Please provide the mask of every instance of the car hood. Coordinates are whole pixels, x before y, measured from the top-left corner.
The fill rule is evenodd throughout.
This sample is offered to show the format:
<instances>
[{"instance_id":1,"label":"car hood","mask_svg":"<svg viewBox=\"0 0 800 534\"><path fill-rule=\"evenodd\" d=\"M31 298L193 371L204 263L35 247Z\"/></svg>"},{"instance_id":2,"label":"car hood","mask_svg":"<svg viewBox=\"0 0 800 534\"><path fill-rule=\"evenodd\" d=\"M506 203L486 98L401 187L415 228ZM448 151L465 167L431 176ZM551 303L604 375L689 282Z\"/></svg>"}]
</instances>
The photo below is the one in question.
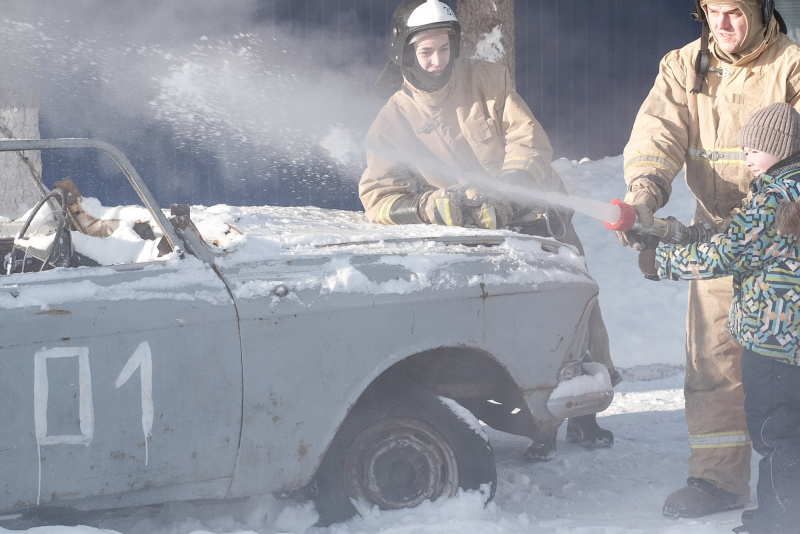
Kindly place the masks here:
<instances>
[{"instance_id":1,"label":"car hood","mask_svg":"<svg viewBox=\"0 0 800 534\"><path fill-rule=\"evenodd\" d=\"M271 290L282 284L295 290L316 289L323 292L380 293L407 293L428 289L440 290L467 286L505 288L509 291L540 290L545 286L597 286L586 268L584 259L575 248L552 239L522 235L514 232L431 225L386 226L369 223L363 213L307 207L249 207L214 206L192 208L192 218L206 241L218 254L214 262L226 275L239 296Z\"/></svg>"},{"instance_id":2,"label":"car hood","mask_svg":"<svg viewBox=\"0 0 800 534\"><path fill-rule=\"evenodd\" d=\"M415 225L381 225L368 222L362 212L357 212L309 207L243 207L220 205L210 207L192 206L192 218L207 243L232 261L261 256L264 260L299 254L331 254L333 249L367 247L374 253L384 250L393 254L395 244L414 243L424 247L436 246L495 247L510 240L534 241L554 252L562 247L570 247L553 239L522 235L515 232L421 224ZM485 249L476 248L475 253L486 253Z\"/></svg>"}]
</instances>

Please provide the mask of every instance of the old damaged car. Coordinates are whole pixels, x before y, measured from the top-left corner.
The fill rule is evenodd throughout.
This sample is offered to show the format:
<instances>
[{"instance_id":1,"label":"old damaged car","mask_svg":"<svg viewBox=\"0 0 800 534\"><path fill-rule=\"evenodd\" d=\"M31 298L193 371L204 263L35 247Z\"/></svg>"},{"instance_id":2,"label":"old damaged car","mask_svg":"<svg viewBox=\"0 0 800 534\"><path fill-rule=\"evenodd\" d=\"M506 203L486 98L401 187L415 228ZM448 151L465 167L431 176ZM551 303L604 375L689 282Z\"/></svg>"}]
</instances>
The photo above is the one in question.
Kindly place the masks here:
<instances>
[{"instance_id":1,"label":"old damaged car","mask_svg":"<svg viewBox=\"0 0 800 534\"><path fill-rule=\"evenodd\" d=\"M575 249L554 240L498 231L428 226L384 227L367 223L362 213L309 208L174 205L163 212L127 158L111 144L90 139L0 140L0 151L89 151L110 158L100 178L82 183L129 189L137 204L106 207L71 179L58 180L51 189L35 177L43 199L21 219L0 221L0 406L0 514L57 506L93 510L195 499L231 498L270 493L302 495L314 499L322 524L353 516L358 501L393 510L475 489L491 500L496 484L496 466L484 426L530 438L557 428L565 417L603 411L612 400L610 383L596 390L557 396L554 391L589 370L580 363L586 351L588 315L597 302L598 288Z\"/></svg>"}]
</instances>

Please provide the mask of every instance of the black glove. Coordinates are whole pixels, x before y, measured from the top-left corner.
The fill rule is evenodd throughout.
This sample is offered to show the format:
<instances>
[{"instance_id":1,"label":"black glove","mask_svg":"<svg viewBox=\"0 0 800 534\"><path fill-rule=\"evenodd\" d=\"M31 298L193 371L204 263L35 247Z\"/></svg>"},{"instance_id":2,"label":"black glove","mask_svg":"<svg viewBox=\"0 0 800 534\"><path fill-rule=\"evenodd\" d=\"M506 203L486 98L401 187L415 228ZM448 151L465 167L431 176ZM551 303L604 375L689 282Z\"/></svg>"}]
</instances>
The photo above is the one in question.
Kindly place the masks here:
<instances>
[{"instance_id":1,"label":"black glove","mask_svg":"<svg viewBox=\"0 0 800 534\"><path fill-rule=\"evenodd\" d=\"M655 248L646 248L639 252L638 262L640 270L647 279L656 281L660 280L655 258L656 254Z\"/></svg>"}]
</instances>

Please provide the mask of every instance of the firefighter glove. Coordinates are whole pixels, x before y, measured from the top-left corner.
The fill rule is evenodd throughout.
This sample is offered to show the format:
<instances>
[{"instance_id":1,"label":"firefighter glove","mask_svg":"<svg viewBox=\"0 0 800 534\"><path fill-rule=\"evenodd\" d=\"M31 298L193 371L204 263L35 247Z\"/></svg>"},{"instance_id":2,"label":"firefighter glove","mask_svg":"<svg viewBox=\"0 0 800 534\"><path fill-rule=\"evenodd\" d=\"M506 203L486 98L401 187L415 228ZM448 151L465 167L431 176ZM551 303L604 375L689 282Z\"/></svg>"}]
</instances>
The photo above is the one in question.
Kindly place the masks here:
<instances>
[{"instance_id":1,"label":"firefighter glove","mask_svg":"<svg viewBox=\"0 0 800 534\"><path fill-rule=\"evenodd\" d=\"M490 196L476 186L454 186L447 190L461 197L461 203L464 209L465 225L472 225L486 229L498 229L506 227L511 219L514 209L512 204L496 196Z\"/></svg>"},{"instance_id":2,"label":"firefighter glove","mask_svg":"<svg viewBox=\"0 0 800 534\"><path fill-rule=\"evenodd\" d=\"M630 191L626 194L623 201L627 204L633 206L636 211L638 221L644 226L651 227L654 221L654 213L658 207L656 198L649 192L645 190ZM621 232L616 232L619 242L624 246L629 246L639 251L643 250L646 246L645 241L645 237L632 231L626 232Z\"/></svg>"},{"instance_id":3,"label":"firefighter glove","mask_svg":"<svg viewBox=\"0 0 800 534\"><path fill-rule=\"evenodd\" d=\"M441 189L425 194L421 199L419 212L422 219L429 224L436 224L448 226L462 226L464 221L461 198L459 195L448 189Z\"/></svg>"},{"instance_id":4,"label":"firefighter glove","mask_svg":"<svg viewBox=\"0 0 800 534\"><path fill-rule=\"evenodd\" d=\"M499 198L487 196L480 188L473 186L457 185L429 193L422 198L420 211L425 221L430 223L451 226L474 226L487 229L498 229L507 226L514 211L511 204Z\"/></svg>"},{"instance_id":5,"label":"firefighter glove","mask_svg":"<svg viewBox=\"0 0 800 534\"><path fill-rule=\"evenodd\" d=\"M511 219L513 208L511 204L498 198L486 198L479 208L473 212L473 218L477 227L488 229L500 229L506 227Z\"/></svg>"}]
</instances>

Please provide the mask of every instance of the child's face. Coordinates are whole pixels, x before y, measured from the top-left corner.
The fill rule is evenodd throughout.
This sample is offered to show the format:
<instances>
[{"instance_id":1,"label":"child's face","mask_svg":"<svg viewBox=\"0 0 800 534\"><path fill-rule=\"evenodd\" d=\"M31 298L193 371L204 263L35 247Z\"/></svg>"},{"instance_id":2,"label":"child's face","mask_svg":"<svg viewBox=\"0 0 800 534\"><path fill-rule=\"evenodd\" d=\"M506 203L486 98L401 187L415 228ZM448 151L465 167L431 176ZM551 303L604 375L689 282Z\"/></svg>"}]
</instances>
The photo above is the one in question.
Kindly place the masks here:
<instances>
[{"instance_id":1,"label":"child's face","mask_svg":"<svg viewBox=\"0 0 800 534\"><path fill-rule=\"evenodd\" d=\"M748 147L743 147L746 157L746 166L754 176L760 176L781 160L777 156L764 152L759 151Z\"/></svg>"}]
</instances>

